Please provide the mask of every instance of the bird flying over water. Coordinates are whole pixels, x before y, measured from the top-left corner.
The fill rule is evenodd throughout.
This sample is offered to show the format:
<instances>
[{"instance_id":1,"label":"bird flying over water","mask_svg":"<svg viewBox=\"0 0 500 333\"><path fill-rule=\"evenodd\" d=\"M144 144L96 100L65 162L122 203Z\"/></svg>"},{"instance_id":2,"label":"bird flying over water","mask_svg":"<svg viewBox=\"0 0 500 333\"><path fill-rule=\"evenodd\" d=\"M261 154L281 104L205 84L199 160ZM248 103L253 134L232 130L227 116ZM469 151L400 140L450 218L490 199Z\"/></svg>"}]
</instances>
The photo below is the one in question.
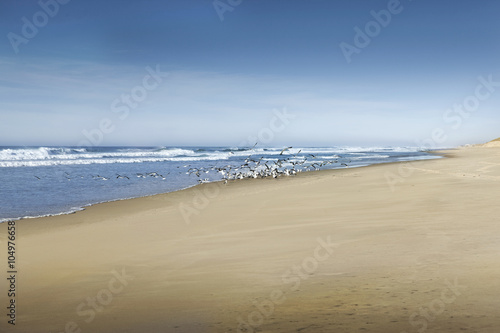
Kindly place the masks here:
<instances>
[{"instance_id":1,"label":"bird flying over water","mask_svg":"<svg viewBox=\"0 0 500 333\"><path fill-rule=\"evenodd\" d=\"M282 150L281 151L279 155L283 155L284 152L288 150L294 148L292 147L287 147Z\"/></svg>"}]
</instances>

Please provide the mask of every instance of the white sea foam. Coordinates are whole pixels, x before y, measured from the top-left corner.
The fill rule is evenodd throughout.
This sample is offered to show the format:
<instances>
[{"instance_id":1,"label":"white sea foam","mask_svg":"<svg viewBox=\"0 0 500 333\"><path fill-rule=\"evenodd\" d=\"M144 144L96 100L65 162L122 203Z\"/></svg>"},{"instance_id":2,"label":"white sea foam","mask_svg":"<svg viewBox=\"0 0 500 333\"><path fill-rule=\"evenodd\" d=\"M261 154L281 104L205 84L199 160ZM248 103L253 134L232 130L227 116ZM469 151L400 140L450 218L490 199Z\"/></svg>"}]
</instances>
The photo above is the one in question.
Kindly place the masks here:
<instances>
[{"instance_id":1,"label":"white sea foam","mask_svg":"<svg viewBox=\"0 0 500 333\"><path fill-rule=\"evenodd\" d=\"M0 223L3 223L13 221L17 221L25 219L33 219L43 217L56 216L72 214L81 211L85 209L83 208L91 205L84 205L86 206L82 207L73 208L69 210L63 212L51 214L33 215L26 216L15 218L0 218Z\"/></svg>"},{"instance_id":2,"label":"white sea foam","mask_svg":"<svg viewBox=\"0 0 500 333\"><path fill-rule=\"evenodd\" d=\"M156 150L132 149L126 149L115 151L103 151L91 152L84 148L59 148L39 147L41 148L4 149L0 150L0 167L31 167L42 166L65 165L73 165L127 163L157 162L168 161L193 161L225 159L227 154L220 154L214 155L195 153L193 150L177 148Z\"/></svg>"},{"instance_id":3,"label":"white sea foam","mask_svg":"<svg viewBox=\"0 0 500 333\"><path fill-rule=\"evenodd\" d=\"M36 160L59 159L90 159L112 157L140 157L163 156L168 157L182 155L193 156L197 154L192 150L175 148L166 150L153 151L141 150L131 150L103 152L90 152L86 149L58 148L53 148L41 147L39 148L7 149L0 150L0 160L4 161L21 160Z\"/></svg>"},{"instance_id":4,"label":"white sea foam","mask_svg":"<svg viewBox=\"0 0 500 333\"><path fill-rule=\"evenodd\" d=\"M379 159L388 158L391 156L389 155L371 154L370 155L360 156L355 157L355 159Z\"/></svg>"}]
</instances>

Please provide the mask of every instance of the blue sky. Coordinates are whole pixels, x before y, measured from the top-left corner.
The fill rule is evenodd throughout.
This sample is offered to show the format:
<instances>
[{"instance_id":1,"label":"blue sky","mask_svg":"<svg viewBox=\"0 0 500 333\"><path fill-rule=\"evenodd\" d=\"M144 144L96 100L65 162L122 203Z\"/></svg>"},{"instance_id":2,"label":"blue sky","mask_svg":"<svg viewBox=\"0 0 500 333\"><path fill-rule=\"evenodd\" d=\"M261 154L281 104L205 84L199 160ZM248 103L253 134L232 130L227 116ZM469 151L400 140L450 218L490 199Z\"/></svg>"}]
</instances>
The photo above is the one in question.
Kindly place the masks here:
<instances>
[{"instance_id":1,"label":"blue sky","mask_svg":"<svg viewBox=\"0 0 500 333\"><path fill-rule=\"evenodd\" d=\"M241 145L270 130L278 109L294 117L265 141L265 145L365 145L453 146L486 141L500 136L500 83L500 42L499 2L494 0L473 1L431 0L372 1L350 0L220 0L217 7L231 9L219 14L211 0L161 0L139 1L51 0L31 1L2 0L0 11L0 145L76 145L83 144L116 145ZM480 102L460 114L455 107L473 101L478 88L483 93ZM341 42L358 48L348 62L341 48ZM368 45L355 44L356 26L368 37ZM389 13L384 24L376 23L373 13ZM160 70L162 76L156 82L146 68ZM121 99L136 92L129 105ZM493 82L489 90L478 78ZM29 29L31 24L37 29L36 33ZM145 78L150 90L144 87Z\"/></svg>"}]
</instances>

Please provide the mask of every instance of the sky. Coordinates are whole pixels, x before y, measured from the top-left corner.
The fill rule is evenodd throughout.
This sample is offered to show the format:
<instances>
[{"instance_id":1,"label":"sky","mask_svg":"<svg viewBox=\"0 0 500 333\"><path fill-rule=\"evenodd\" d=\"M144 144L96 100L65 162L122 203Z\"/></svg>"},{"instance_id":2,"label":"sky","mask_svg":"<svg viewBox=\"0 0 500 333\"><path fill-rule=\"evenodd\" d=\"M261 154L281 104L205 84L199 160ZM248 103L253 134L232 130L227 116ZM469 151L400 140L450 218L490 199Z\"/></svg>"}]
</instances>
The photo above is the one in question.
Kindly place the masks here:
<instances>
[{"instance_id":1,"label":"sky","mask_svg":"<svg viewBox=\"0 0 500 333\"><path fill-rule=\"evenodd\" d=\"M500 2L493 0L371 0L105 0L3 0L0 4L0 145L75 145L192 146L251 146L256 142L268 146L419 146L428 148L447 147L488 141L500 137L500 19Z\"/></svg>"}]
</instances>

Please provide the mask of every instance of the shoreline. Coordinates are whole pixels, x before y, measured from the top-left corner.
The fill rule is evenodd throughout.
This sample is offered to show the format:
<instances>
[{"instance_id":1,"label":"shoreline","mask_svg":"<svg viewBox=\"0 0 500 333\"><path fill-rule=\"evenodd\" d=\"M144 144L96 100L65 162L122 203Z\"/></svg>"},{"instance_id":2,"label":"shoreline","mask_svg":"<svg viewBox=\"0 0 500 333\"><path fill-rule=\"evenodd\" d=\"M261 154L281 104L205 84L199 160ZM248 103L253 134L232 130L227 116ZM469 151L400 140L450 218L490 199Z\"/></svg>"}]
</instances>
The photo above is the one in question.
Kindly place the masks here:
<instances>
[{"instance_id":1,"label":"shoreline","mask_svg":"<svg viewBox=\"0 0 500 333\"><path fill-rule=\"evenodd\" d=\"M248 179L231 182L222 187L209 183L179 191L133 199L102 203L73 214L17 222L19 260L17 326L13 328L0 321L0 330L11 332L62 332L66 331L121 332L350 332L363 330L371 332L416 332L424 327L429 332L457 331L496 332L500 326L495 310L499 305L500 286L495 282L500 270L497 266L500 247L500 224L495 222L500 213L496 203L500 179L500 149L462 148L438 152L452 158L378 164L366 167L326 170L275 179ZM401 176L392 192L386 177L387 173ZM0 240L6 240L7 223L0 224ZM6 263L5 250L0 252L0 260ZM1 295L0 306L6 304L6 296ZM183 206L190 221L179 211Z\"/></svg>"},{"instance_id":2,"label":"shoreline","mask_svg":"<svg viewBox=\"0 0 500 333\"><path fill-rule=\"evenodd\" d=\"M42 218L76 214L94 206L102 204L137 199L168 194L186 190L200 186L204 184L194 184L194 185L169 192L165 192L135 197L121 198L99 202L86 204L79 207L70 208L70 210L56 213L52 213L34 216L26 216L14 218L0 218L0 224L9 222L10 221L15 221L34 220ZM365 165L350 167L350 169L364 168L379 165L398 163L403 163L432 160L433 159L414 159L416 160L402 161L396 161L377 163ZM448 157L439 152L451 151L458 148L448 148L445 150L430 150L425 152L431 155L438 155L444 158ZM304 174L324 171L343 170L346 168L335 168L333 169L327 169L301 172L293 176L285 176L288 177L296 177ZM222 182L222 180L218 181L213 181L206 184L217 184ZM242 181L240 180L231 180L234 181Z\"/></svg>"}]
</instances>

